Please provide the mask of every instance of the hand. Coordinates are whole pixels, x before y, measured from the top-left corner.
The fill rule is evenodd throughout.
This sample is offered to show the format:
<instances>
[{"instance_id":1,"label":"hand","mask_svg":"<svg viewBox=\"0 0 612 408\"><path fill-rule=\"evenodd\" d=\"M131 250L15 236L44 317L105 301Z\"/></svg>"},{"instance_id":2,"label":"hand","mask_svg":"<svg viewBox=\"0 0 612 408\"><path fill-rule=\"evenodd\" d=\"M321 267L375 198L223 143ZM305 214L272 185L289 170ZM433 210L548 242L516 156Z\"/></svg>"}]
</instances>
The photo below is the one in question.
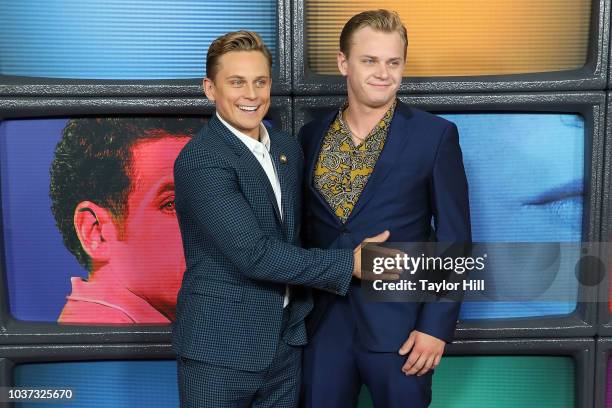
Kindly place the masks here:
<instances>
[{"instance_id":1,"label":"hand","mask_svg":"<svg viewBox=\"0 0 612 408\"><path fill-rule=\"evenodd\" d=\"M361 267L362 253L362 245L365 243L380 243L384 242L388 239L390 234L388 230L385 231L373 237L364 239L354 250L354 266L353 275L359 279L370 280L397 280L402 270L386 270L383 274L376 275L369 271L363 272ZM380 247L376 251L381 253L381 256L388 256L393 257L396 253L400 253L402 252L392 249Z\"/></svg>"},{"instance_id":2,"label":"hand","mask_svg":"<svg viewBox=\"0 0 612 408\"><path fill-rule=\"evenodd\" d=\"M402 366L402 371L407 375L413 375L422 376L439 364L444 351L445 345L444 341L428 334L414 330L406 341L399 350L399 355L407 355L410 351L406 363Z\"/></svg>"}]
</instances>

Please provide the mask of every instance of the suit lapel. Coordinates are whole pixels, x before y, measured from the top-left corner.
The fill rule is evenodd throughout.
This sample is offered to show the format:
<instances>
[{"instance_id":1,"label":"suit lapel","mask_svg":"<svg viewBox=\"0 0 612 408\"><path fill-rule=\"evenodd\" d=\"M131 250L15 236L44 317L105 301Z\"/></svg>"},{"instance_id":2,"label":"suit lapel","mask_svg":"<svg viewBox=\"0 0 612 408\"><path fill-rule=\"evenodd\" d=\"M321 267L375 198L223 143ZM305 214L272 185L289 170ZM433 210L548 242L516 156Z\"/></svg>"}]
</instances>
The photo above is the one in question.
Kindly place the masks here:
<instances>
[{"instance_id":1,"label":"suit lapel","mask_svg":"<svg viewBox=\"0 0 612 408\"><path fill-rule=\"evenodd\" d=\"M357 216L371 198L376 194L376 190L382 186L386 178L396 162L399 158L408 140L409 126L408 119L412 114L408 106L398 100L384 146L372 172L349 217L347 223Z\"/></svg>"},{"instance_id":2,"label":"suit lapel","mask_svg":"<svg viewBox=\"0 0 612 408\"><path fill-rule=\"evenodd\" d=\"M279 136L275 130L268 129L271 142L270 153L274 164L281 188L282 222L286 237L290 243L293 238L291 232L294 230L295 218L292 205L294 197L290 183L289 176L289 168L288 163L289 157L286 151L283 151ZM283 164L280 160L281 155L285 156L286 160Z\"/></svg>"},{"instance_id":3,"label":"suit lapel","mask_svg":"<svg viewBox=\"0 0 612 408\"><path fill-rule=\"evenodd\" d=\"M253 174L258 178L260 183L264 188L279 223L282 225L282 218L273 189L267 176L261 165L250 150L214 115L209 122L209 127L225 141L236 153L240 158L240 163L249 173Z\"/></svg>"}]
</instances>

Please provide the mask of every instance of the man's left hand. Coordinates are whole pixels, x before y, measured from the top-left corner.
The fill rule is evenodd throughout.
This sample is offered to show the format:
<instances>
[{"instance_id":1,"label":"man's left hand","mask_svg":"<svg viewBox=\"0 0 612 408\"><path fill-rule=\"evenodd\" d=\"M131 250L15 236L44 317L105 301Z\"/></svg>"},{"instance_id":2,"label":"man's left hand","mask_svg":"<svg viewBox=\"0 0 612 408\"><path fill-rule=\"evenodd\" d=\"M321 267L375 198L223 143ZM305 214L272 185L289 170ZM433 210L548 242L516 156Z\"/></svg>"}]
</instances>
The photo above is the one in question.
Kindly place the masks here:
<instances>
[{"instance_id":1,"label":"man's left hand","mask_svg":"<svg viewBox=\"0 0 612 408\"><path fill-rule=\"evenodd\" d=\"M439 364L444 351L445 342L433 336L414 330L406 341L399 350L400 355L408 355L407 362L403 365L402 370L406 375L415 375L420 376L425 374Z\"/></svg>"}]
</instances>

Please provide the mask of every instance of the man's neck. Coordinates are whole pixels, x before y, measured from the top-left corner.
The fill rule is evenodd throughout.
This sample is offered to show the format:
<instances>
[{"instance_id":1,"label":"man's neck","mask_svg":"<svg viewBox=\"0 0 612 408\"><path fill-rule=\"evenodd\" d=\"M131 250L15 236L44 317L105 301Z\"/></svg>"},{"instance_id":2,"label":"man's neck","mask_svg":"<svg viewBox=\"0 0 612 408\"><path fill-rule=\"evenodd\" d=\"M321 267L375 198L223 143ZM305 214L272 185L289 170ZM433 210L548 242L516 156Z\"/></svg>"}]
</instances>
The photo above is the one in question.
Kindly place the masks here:
<instances>
[{"instance_id":1,"label":"man's neck","mask_svg":"<svg viewBox=\"0 0 612 408\"><path fill-rule=\"evenodd\" d=\"M216 115L225 126L233 132L237 132L243 135L251 138L257 141L261 141L261 129L262 125L261 122L258 128L257 127L257 132L253 134L245 133L246 132L240 130L235 127L224 118L220 115L218 111L216 111Z\"/></svg>"},{"instance_id":2,"label":"man's neck","mask_svg":"<svg viewBox=\"0 0 612 408\"><path fill-rule=\"evenodd\" d=\"M349 95L348 102L348 106L343 115L345 122L349 127L354 136L359 140L363 140L372 130L383 117L396 100L391 98L391 101L384 105L379 107L372 107L357 103Z\"/></svg>"}]
</instances>

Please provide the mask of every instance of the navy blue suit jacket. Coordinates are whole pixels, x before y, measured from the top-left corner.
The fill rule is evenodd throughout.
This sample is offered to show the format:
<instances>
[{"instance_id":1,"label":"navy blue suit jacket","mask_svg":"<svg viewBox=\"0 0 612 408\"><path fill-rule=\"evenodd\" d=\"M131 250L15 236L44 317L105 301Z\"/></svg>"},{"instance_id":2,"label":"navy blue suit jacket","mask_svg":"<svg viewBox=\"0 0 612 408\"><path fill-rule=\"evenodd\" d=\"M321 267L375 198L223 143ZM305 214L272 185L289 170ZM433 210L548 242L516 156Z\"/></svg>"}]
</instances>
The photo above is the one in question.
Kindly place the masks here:
<instances>
[{"instance_id":1,"label":"navy blue suit jacket","mask_svg":"<svg viewBox=\"0 0 612 408\"><path fill-rule=\"evenodd\" d=\"M302 128L299 135L306 158L304 232L304 243L307 247L326 248L353 248L364 239L386 230L390 231L389 242L426 242L432 239L432 219L437 242L471 242L471 233L467 185L456 125L429 113L410 107L398 101L383 150L366 185L346 223L342 224L324 199L314 187L313 174L323 138L338 111L309 123ZM396 352L414 329L427 333L448 342L452 341L460 306L458 302L441 301L435 302L366 302L358 284L352 284L348 296L356 319L359 336L365 346L372 351ZM323 316L331 294L316 293L311 325L313 329Z\"/></svg>"},{"instance_id":2,"label":"navy blue suit jacket","mask_svg":"<svg viewBox=\"0 0 612 408\"><path fill-rule=\"evenodd\" d=\"M177 301L176 320L173 327L173 347L179 356L240 370L259 371L268 367L273 358L280 335L286 284L314 287L343 295L348 291L353 268L353 249L330 251L300 249L299 242L303 157L297 140L279 131L268 129L271 142L271 153L281 186L282 196L282 217L269 181L262 167L248 148L215 116L183 149L175 162L174 171L177 215L181 231L186 262L186 270ZM306 343L304 319L313 307L310 291L300 287L292 287L290 316L285 338L289 344L302 345ZM287 160L282 164L280 155L285 155Z\"/></svg>"}]
</instances>

